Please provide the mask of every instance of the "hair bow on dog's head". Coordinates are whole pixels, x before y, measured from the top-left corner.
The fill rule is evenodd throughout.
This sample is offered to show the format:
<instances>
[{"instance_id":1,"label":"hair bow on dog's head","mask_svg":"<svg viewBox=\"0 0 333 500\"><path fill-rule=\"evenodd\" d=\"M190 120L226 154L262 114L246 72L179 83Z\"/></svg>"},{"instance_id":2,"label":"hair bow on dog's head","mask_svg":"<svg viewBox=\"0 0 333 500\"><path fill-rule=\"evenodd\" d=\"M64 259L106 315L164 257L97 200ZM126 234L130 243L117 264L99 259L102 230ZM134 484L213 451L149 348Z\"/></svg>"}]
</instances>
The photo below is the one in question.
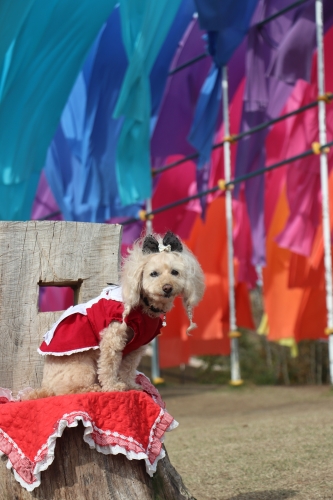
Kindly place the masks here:
<instances>
[{"instance_id":1,"label":"hair bow on dog's head","mask_svg":"<svg viewBox=\"0 0 333 500\"><path fill-rule=\"evenodd\" d=\"M182 252L183 247L180 241L175 234L170 231L168 231L165 235L162 243L158 243L155 237L151 235L146 236L143 243L142 250L143 253L156 253L164 251L171 251Z\"/></svg>"},{"instance_id":2,"label":"hair bow on dog's head","mask_svg":"<svg viewBox=\"0 0 333 500\"><path fill-rule=\"evenodd\" d=\"M151 235L147 235L149 236L146 236L143 242L142 251L145 254L154 253L158 253L158 241Z\"/></svg>"},{"instance_id":3,"label":"hair bow on dog's head","mask_svg":"<svg viewBox=\"0 0 333 500\"><path fill-rule=\"evenodd\" d=\"M170 246L171 250L171 251L182 252L183 248L182 244L178 237L173 233L169 230L165 235L163 239L163 245L166 246Z\"/></svg>"}]
</instances>

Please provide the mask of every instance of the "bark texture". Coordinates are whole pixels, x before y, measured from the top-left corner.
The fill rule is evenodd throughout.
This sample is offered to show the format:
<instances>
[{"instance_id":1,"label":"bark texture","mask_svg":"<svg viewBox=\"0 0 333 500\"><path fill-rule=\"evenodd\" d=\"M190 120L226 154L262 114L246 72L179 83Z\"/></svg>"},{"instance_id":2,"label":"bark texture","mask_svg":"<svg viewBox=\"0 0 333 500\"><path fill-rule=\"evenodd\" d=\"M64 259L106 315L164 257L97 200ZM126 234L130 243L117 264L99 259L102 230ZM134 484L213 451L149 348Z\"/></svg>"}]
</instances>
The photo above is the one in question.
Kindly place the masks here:
<instances>
[{"instance_id":1,"label":"bark texture","mask_svg":"<svg viewBox=\"0 0 333 500\"><path fill-rule=\"evenodd\" d=\"M195 500L186 489L180 476L171 464L167 455L158 465L157 471L152 479L146 472L144 461L129 460L122 455L105 455L90 448L83 440L83 427L81 423L78 427L65 430L62 437L57 439L54 461L47 470L41 473L41 485L30 492L23 488L16 480L12 472L6 468L7 457L2 457L0 464L0 500L107 500Z\"/></svg>"}]
</instances>

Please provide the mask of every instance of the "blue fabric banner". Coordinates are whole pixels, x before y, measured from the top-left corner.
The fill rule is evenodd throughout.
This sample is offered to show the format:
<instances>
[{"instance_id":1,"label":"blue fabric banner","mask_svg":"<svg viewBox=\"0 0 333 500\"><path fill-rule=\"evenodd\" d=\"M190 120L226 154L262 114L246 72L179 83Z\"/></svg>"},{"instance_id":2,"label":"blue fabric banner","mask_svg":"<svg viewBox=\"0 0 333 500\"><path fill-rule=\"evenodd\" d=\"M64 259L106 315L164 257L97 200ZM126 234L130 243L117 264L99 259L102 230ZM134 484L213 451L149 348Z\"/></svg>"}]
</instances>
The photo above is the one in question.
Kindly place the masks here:
<instances>
[{"instance_id":1,"label":"blue fabric banner","mask_svg":"<svg viewBox=\"0 0 333 500\"><path fill-rule=\"evenodd\" d=\"M44 163L47 150L60 118L61 112L81 66L88 51L100 28L114 7L115 0L50 0L46 2L42 0L35 0L32 4L28 1L23 13L17 7L17 2L0 2L0 19L6 18L6 40L0 50L1 91L0 106L0 220L29 219L41 169Z\"/></svg>"},{"instance_id":2,"label":"blue fabric banner","mask_svg":"<svg viewBox=\"0 0 333 500\"><path fill-rule=\"evenodd\" d=\"M137 0L121 0L120 5L123 39L129 63L121 91L114 113L115 118L124 117L124 121L117 146L117 155L116 170L120 196L123 206L147 199L151 196L152 186L149 144L150 131L149 125L151 110L149 76L151 69L178 9L180 5L180 0L160 0L156 3L149 0L141 0L138 4Z\"/></svg>"},{"instance_id":3,"label":"blue fabric banner","mask_svg":"<svg viewBox=\"0 0 333 500\"><path fill-rule=\"evenodd\" d=\"M208 31L208 50L214 61L210 72L202 88L188 140L199 153L198 169L202 169L209 159L216 129L218 113L221 108L221 67L227 64L236 49L244 38L248 30L252 16L258 0L241 0L237 2L230 0L195 0L197 6L201 28Z\"/></svg>"},{"instance_id":4,"label":"blue fabric banner","mask_svg":"<svg viewBox=\"0 0 333 500\"><path fill-rule=\"evenodd\" d=\"M122 40L119 10L116 6L98 37L87 59L72 91L62 116L60 127L49 150L45 170L48 182L65 219L82 221L101 222L117 217L136 216L142 204L134 203L124 207L120 201L115 169L117 144L123 121L122 117L118 119L112 117L127 67L128 62ZM193 0L183 0L181 6L156 59L150 75L152 115L157 115L164 88L168 77L169 66L178 44L193 14L194 8Z\"/></svg>"}]
</instances>

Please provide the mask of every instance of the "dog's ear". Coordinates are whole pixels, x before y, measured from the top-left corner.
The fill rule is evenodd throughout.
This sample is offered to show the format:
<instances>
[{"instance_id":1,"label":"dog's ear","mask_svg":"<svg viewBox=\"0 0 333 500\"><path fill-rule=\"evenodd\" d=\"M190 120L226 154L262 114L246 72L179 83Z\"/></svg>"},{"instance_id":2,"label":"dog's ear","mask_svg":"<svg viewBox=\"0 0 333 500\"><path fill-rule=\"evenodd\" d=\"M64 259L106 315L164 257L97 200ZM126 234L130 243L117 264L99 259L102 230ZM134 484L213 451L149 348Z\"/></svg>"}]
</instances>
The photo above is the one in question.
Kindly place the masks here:
<instances>
[{"instance_id":1,"label":"dog's ear","mask_svg":"<svg viewBox=\"0 0 333 500\"><path fill-rule=\"evenodd\" d=\"M197 326L192 322L192 311L195 306L200 302L203 296L205 288L204 278L204 274L198 261L192 253L185 247L182 255L186 272L186 279L183 294L183 301L184 307L186 311L190 321L190 325L187 331L188 332Z\"/></svg>"},{"instance_id":2,"label":"dog's ear","mask_svg":"<svg viewBox=\"0 0 333 500\"><path fill-rule=\"evenodd\" d=\"M177 236L169 230L165 235L163 239L163 245L165 246L170 245L171 251L183 252L183 247L181 242Z\"/></svg>"},{"instance_id":3,"label":"dog's ear","mask_svg":"<svg viewBox=\"0 0 333 500\"><path fill-rule=\"evenodd\" d=\"M204 278L204 274L198 261L192 253L187 249L183 252L184 262L186 273L186 278L183 296L184 305L191 308L195 307L202 299L205 287Z\"/></svg>"},{"instance_id":4,"label":"dog's ear","mask_svg":"<svg viewBox=\"0 0 333 500\"><path fill-rule=\"evenodd\" d=\"M121 279L122 295L126 310L129 308L131 309L139 304L142 285L142 280L143 270L147 259L147 255L143 253L141 241L139 239L128 252L128 255L124 258L121 273Z\"/></svg>"},{"instance_id":5,"label":"dog's ear","mask_svg":"<svg viewBox=\"0 0 333 500\"><path fill-rule=\"evenodd\" d=\"M145 254L154 253L158 253L159 251L159 245L157 240L151 235L147 235L149 236L146 236L143 242L142 248L142 252Z\"/></svg>"},{"instance_id":6,"label":"dog's ear","mask_svg":"<svg viewBox=\"0 0 333 500\"><path fill-rule=\"evenodd\" d=\"M142 281L143 271L145 263L142 258L143 256L141 248L140 247L141 260L139 255L137 261L132 253L125 261L122 270L121 280L123 303L131 309L135 307L139 304L142 285Z\"/></svg>"}]
</instances>

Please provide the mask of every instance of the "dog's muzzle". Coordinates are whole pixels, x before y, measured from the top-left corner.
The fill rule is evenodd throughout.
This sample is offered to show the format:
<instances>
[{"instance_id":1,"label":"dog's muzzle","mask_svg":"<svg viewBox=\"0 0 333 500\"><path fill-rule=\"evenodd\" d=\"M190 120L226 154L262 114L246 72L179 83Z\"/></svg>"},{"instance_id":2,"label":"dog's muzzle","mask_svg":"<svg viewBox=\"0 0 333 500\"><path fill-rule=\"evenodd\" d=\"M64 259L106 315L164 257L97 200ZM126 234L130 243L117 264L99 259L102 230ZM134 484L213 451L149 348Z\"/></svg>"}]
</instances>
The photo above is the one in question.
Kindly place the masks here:
<instances>
[{"instance_id":1,"label":"dog's muzzle","mask_svg":"<svg viewBox=\"0 0 333 500\"><path fill-rule=\"evenodd\" d=\"M168 298L170 297L173 290L173 287L169 284L165 284L162 288L165 297Z\"/></svg>"}]
</instances>

